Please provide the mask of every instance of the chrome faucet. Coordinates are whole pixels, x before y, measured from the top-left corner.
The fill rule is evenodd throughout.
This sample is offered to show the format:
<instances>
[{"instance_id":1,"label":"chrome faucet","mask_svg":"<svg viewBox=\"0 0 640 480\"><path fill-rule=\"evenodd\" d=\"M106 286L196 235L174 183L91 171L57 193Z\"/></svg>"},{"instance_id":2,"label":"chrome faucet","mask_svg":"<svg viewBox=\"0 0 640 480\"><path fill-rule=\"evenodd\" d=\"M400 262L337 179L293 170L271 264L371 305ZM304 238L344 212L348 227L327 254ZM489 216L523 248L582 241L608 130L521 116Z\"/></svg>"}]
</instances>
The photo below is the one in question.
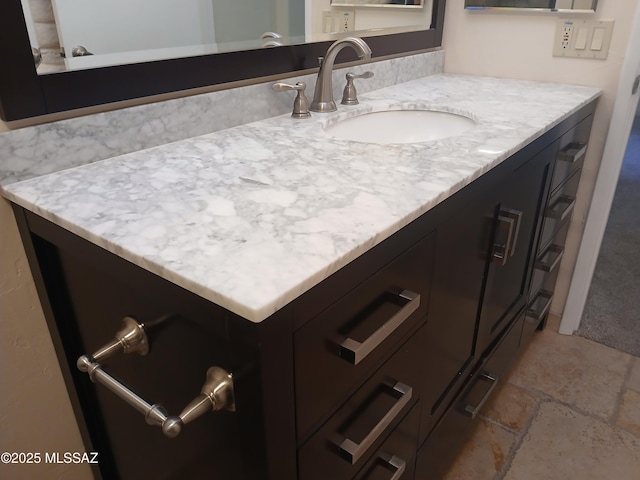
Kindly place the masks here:
<instances>
[{"instance_id":1,"label":"chrome faucet","mask_svg":"<svg viewBox=\"0 0 640 480\"><path fill-rule=\"evenodd\" d=\"M314 97L310 107L310 111L321 112L331 112L337 109L333 96L332 77L332 72L335 60L338 53L347 46L353 48L361 59L370 60L372 51L363 39L356 37L347 37L334 42L328 49L325 57L321 64L316 83Z\"/></svg>"}]
</instances>

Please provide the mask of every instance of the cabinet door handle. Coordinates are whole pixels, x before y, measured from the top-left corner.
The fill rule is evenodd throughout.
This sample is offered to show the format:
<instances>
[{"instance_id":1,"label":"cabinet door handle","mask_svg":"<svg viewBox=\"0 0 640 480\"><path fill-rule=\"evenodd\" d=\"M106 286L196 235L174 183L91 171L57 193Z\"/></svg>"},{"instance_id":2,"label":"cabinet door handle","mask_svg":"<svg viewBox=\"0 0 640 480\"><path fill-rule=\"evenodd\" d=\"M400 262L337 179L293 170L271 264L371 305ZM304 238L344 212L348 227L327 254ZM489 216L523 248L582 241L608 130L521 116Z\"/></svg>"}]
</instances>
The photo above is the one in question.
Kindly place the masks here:
<instances>
[{"instance_id":1,"label":"cabinet door handle","mask_svg":"<svg viewBox=\"0 0 640 480\"><path fill-rule=\"evenodd\" d=\"M588 144L584 143L571 143L561 151L558 155L558 160L565 161L565 162L574 163L581 158L585 154L587 150Z\"/></svg>"},{"instance_id":2,"label":"cabinet door handle","mask_svg":"<svg viewBox=\"0 0 640 480\"><path fill-rule=\"evenodd\" d=\"M546 214L547 217L555 219L562 221L570 214L574 207L576 202L576 198L571 196L561 195L552 206L549 207Z\"/></svg>"},{"instance_id":3,"label":"cabinet door handle","mask_svg":"<svg viewBox=\"0 0 640 480\"><path fill-rule=\"evenodd\" d=\"M399 480L402 476L406 468L406 462L402 459L393 454L387 453L381 453L378 457L379 461L384 464L387 468L393 472L393 476L388 480Z\"/></svg>"},{"instance_id":4,"label":"cabinet door handle","mask_svg":"<svg viewBox=\"0 0 640 480\"><path fill-rule=\"evenodd\" d=\"M390 335L410 317L420 306L420 294L412 292L407 289L397 295L398 299L406 304L365 340L361 342L348 337L341 342L339 352L340 356L354 365L356 365L360 362L376 348Z\"/></svg>"},{"instance_id":5,"label":"cabinet door handle","mask_svg":"<svg viewBox=\"0 0 640 480\"><path fill-rule=\"evenodd\" d=\"M412 397L412 388L405 384L398 382L393 385L384 385L390 389L390 393L398 399L391 408L364 438L359 444L349 438L345 438L338 446L342 455L349 460L352 465L358 462L358 461L383 433L386 429L408 404Z\"/></svg>"},{"instance_id":6,"label":"cabinet door handle","mask_svg":"<svg viewBox=\"0 0 640 480\"><path fill-rule=\"evenodd\" d=\"M480 378L490 381L491 385L476 406L473 406L468 404L464 407L464 411L474 420L498 384L499 379L497 375L494 375L488 372L483 372L480 374Z\"/></svg>"},{"instance_id":7,"label":"cabinet door handle","mask_svg":"<svg viewBox=\"0 0 640 480\"><path fill-rule=\"evenodd\" d=\"M104 360L120 350L126 353L137 353L145 356L150 348L144 325L131 317L124 317L122 328L115 334L115 339L98 350L93 355L81 355L77 361L77 367L80 371L88 373L92 381L103 385L145 416L146 422L150 425L161 427L166 437L175 437L180 433L184 424L191 422L210 410L216 411L225 409L235 411L233 383L232 375L220 367L215 366L208 369L206 380L199 395L183 409L179 416L169 416L163 405L149 403L106 371L97 360Z\"/></svg>"},{"instance_id":8,"label":"cabinet door handle","mask_svg":"<svg viewBox=\"0 0 640 480\"><path fill-rule=\"evenodd\" d=\"M564 252L564 248L558 245L552 244L545 251L539 258L536 262L535 268L539 270L547 272L551 272L555 270L563 257Z\"/></svg>"},{"instance_id":9,"label":"cabinet door handle","mask_svg":"<svg viewBox=\"0 0 640 480\"><path fill-rule=\"evenodd\" d=\"M492 258L493 263L497 263L501 266L505 266L509 258L514 255L516 248L519 234L520 226L523 214L520 210L506 209L499 212L496 237L504 239L504 243L500 240L494 243Z\"/></svg>"}]
</instances>

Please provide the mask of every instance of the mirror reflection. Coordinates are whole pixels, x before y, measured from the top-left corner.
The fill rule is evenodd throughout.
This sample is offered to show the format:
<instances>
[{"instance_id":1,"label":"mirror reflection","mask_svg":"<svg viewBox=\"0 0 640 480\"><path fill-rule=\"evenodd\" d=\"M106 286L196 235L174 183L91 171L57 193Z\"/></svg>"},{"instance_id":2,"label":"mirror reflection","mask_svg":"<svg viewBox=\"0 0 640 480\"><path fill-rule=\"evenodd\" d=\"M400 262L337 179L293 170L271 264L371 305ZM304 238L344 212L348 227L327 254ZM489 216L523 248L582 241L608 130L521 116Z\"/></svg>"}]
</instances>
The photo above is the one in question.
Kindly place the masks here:
<instances>
[{"instance_id":1,"label":"mirror reflection","mask_svg":"<svg viewBox=\"0 0 640 480\"><path fill-rule=\"evenodd\" d=\"M421 7L423 4L423 0L332 0L332 5L337 6L354 6L377 7Z\"/></svg>"},{"instance_id":2,"label":"mirror reflection","mask_svg":"<svg viewBox=\"0 0 640 480\"><path fill-rule=\"evenodd\" d=\"M350 0L346 2L330 0L21 0L34 53L34 61L38 62L38 73L43 74L64 70L75 70L105 66L263 48L267 48L336 39L348 35L368 36L428 29L431 23L432 0ZM365 6L383 6L399 8L359 8Z\"/></svg>"},{"instance_id":3,"label":"mirror reflection","mask_svg":"<svg viewBox=\"0 0 640 480\"><path fill-rule=\"evenodd\" d=\"M559 11L568 10L575 11L579 10L584 11L595 11L597 4L597 0L465 0L465 8L469 9L514 8L534 9L554 11Z\"/></svg>"}]
</instances>

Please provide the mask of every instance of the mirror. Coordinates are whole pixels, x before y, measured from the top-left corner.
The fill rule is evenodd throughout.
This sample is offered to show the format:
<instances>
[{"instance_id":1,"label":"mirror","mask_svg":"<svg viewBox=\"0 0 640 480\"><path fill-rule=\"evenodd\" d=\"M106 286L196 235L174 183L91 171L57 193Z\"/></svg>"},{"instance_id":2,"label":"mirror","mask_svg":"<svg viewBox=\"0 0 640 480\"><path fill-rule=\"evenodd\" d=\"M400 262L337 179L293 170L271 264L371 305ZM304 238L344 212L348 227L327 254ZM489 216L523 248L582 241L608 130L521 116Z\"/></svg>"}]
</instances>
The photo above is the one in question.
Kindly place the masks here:
<instances>
[{"instance_id":1,"label":"mirror","mask_svg":"<svg viewBox=\"0 0 640 480\"><path fill-rule=\"evenodd\" d=\"M423 6L423 0L331 0L332 6L352 6L375 7L386 7L419 8Z\"/></svg>"},{"instance_id":2,"label":"mirror","mask_svg":"<svg viewBox=\"0 0 640 480\"><path fill-rule=\"evenodd\" d=\"M465 0L465 8L470 10L499 9L524 9L555 12L595 12L598 0Z\"/></svg>"},{"instance_id":3,"label":"mirror","mask_svg":"<svg viewBox=\"0 0 640 480\"><path fill-rule=\"evenodd\" d=\"M147 50L175 49L171 55L135 57L141 50L135 47L133 57L125 60L119 59L101 64L99 58L124 52L96 53L83 44L92 55L70 57L65 45L66 62L70 58L80 65L41 75L36 72L27 22L28 13L21 5L32 0L4 0L0 8L0 68L11 75L0 75L0 116L7 121L141 97L307 70L318 66L318 59L337 38L348 35L366 36L375 57L401 54L441 46L445 0L422 0L423 5L416 8L357 9L349 33L326 27L325 12L340 13L354 9L337 8L328 0L192 0L194 10L220 4L238 8L252 5L254 10L266 3L272 5L269 18L288 31L281 35L275 29L263 32L265 38L255 38L255 32L263 30L264 24L253 31L251 39L237 37L221 42L141 48ZM225 25L248 24L246 16L234 20L229 11L220 13L216 24L214 10L213 31L200 35L207 40L223 32ZM96 0L75 0L75 4L106 3L112 6L117 3L132 5L132 1ZM356 60L356 56L346 51L339 56L339 62ZM371 23L371 16L360 11L375 12L379 23ZM185 0L162 0L183 6ZM63 0L43 0L59 6ZM413 16L407 21L406 15L410 10ZM184 48L197 51L184 52Z\"/></svg>"}]
</instances>

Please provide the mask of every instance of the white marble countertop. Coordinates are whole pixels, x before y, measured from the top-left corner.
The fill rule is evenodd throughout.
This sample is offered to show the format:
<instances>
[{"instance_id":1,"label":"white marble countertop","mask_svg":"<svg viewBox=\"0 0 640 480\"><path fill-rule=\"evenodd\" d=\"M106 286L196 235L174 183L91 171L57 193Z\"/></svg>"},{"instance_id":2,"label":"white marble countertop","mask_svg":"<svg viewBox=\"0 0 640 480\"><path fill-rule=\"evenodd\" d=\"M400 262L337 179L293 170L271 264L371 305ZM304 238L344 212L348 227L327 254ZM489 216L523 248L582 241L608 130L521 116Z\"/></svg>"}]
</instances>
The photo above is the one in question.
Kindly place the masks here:
<instances>
[{"instance_id":1,"label":"white marble countertop","mask_svg":"<svg viewBox=\"0 0 640 480\"><path fill-rule=\"evenodd\" d=\"M1 191L6 198L131 262L257 323L264 319L424 213L596 98L601 90L589 87L459 75L434 75L362 95L358 107L340 106L334 114L314 114L310 120L295 120L285 115L105 160L5 186ZM333 139L324 132L322 126L348 114L387 108L428 108L464 114L476 120L477 126L459 136L419 144L397 145L366 144Z\"/></svg>"}]
</instances>

